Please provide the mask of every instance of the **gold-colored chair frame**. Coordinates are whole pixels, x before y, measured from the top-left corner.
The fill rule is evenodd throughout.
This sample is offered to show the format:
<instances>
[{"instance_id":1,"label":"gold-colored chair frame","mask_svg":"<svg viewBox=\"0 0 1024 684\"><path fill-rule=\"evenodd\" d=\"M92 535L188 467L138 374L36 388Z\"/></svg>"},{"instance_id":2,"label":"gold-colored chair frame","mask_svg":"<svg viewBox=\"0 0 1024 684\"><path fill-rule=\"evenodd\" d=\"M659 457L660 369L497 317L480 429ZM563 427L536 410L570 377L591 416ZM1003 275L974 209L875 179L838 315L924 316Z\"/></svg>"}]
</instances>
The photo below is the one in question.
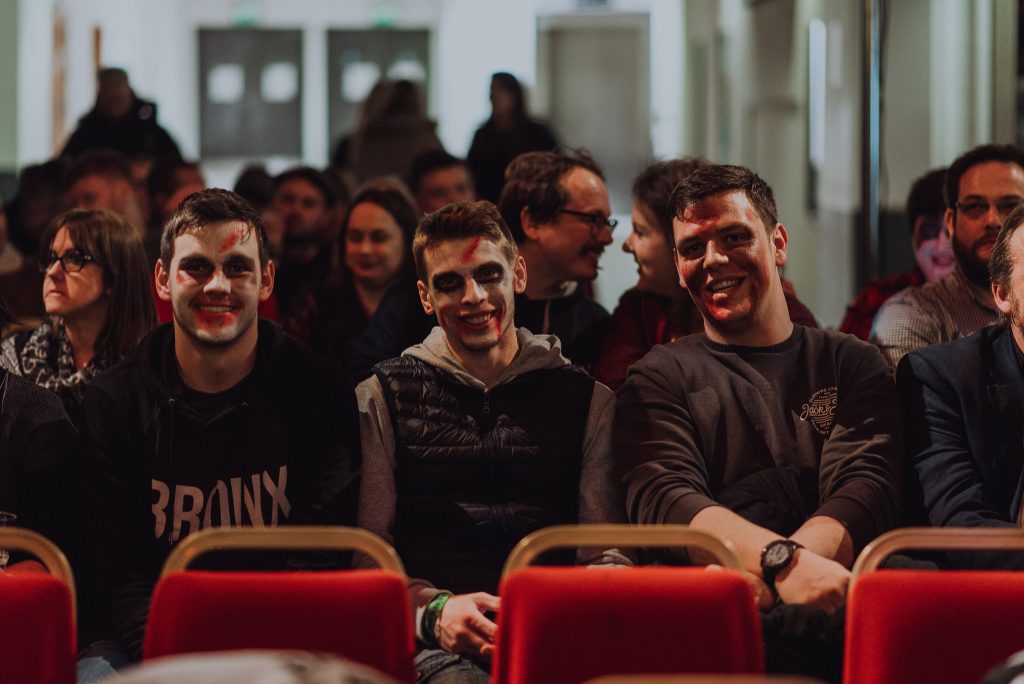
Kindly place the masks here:
<instances>
[{"instance_id":1,"label":"gold-colored chair frame","mask_svg":"<svg viewBox=\"0 0 1024 684\"><path fill-rule=\"evenodd\" d=\"M596 524L592 525L561 525L544 528L528 535L519 541L510 554L503 568L502 577L527 566L540 554L556 548L587 547L600 546L634 548L645 547L677 548L684 547L696 547L710 553L721 566L735 570L744 570L732 543L705 531L694 529L686 525L640 525Z\"/></svg>"},{"instance_id":2,"label":"gold-colored chair frame","mask_svg":"<svg viewBox=\"0 0 1024 684\"><path fill-rule=\"evenodd\" d=\"M34 531L22 528L0 528L0 548L26 552L34 555L50 574L65 583L69 589L71 601L72 619L76 619L76 612L77 608L74 577L70 564L65 555L58 546L44 536Z\"/></svg>"},{"instance_id":3,"label":"gold-colored chair frame","mask_svg":"<svg viewBox=\"0 0 1024 684\"><path fill-rule=\"evenodd\" d=\"M979 551L1016 549L1024 551L1024 529L1012 528L962 528L952 527L942 528L913 527L898 529L882 534L871 542L862 550L852 568L851 586L862 575L876 570L887 557L896 552L906 550L974 550Z\"/></svg>"},{"instance_id":4,"label":"gold-colored chair frame","mask_svg":"<svg viewBox=\"0 0 1024 684\"><path fill-rule=\"evenodd\" d=\"M381 569L396 572L404 578L406 574L404 567L395 550L377 535L358 528L335 526L316 526L288 525L271 528L208 528L189 535L171 551L161 570L161 577L174 572L185 570L200 556L215 551L248 550L285 550L354 551L364 554L374 560Z\"/></svg>"}]
</instances>

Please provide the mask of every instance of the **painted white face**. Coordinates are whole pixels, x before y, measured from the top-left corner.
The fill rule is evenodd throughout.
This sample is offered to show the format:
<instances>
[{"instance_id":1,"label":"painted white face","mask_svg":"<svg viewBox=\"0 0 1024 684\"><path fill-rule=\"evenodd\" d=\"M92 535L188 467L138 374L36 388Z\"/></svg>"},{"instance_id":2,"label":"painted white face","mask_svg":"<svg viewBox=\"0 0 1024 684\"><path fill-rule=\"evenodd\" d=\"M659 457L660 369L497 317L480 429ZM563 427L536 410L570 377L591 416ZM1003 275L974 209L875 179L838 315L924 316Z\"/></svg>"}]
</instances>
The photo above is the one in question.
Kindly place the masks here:
<instances>
[{"instance_id":1,"label":"painted white face","mask_svg":"<svg viewBox=\"0 0 1024 684\"><path fill-rule=\"evenodd\" d=\"M164 272L162 263L157 263L157 278L158 292L163 299L171 301L176 332L185 334L199 342L211 345L229 345L254 328L258 304L269 297L273 286L274 267L271 261L261 269L256 233L246 224L238 221L226 221L193 233L185 233L175 238L174 251L169 270Z\"/></svg>"},{"instance_id":2,"label":"painted white face","mask_svg":"<svg viewBox=\"0 0 1024 684\"><path fill-rule=\"evenodd\" d=\"M425 312L436 316L447 337L449 346L459 359L514 342L514 295L525 291L526 281L525 263L520 256L511 264L497 243L478 237L442 242L423 253L428 282L418 281L418 287Z\"/></svg>"}]
</instances>

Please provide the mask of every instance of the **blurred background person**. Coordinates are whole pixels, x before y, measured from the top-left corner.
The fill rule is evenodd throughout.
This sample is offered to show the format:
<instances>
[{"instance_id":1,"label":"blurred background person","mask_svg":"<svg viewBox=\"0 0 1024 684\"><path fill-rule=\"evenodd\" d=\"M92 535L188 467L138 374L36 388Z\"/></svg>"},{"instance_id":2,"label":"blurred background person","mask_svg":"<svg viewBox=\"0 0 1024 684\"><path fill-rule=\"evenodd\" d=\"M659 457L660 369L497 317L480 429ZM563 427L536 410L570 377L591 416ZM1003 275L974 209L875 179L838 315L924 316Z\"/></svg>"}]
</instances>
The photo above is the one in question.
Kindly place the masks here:
<instances>
[{"instance_id":1,"label":"blurred background person","mask_svg":"<svg viewBox=\"0 0 1024 684\"><path fill-rule=\"evenodd\" d=\"M514 75L504 72L497 72L492 75L490 87L491 116L475 133L467 158L479 197L497 203L503 186L505 169L512 160L522 153L533 151L549 151L560 147L557 138L546 125L529 117L523 88Z\"/></svg>"},{"instance_id":2,"label":"blurred background person","mask_svg":"<svg viewBox=\"0 0 1024 684\"><path fill-rule=\"evenodd\" d=\"M323 285L303 296L285 323L285 329L309 347L347 369L355 342L362 334L386 293L393 287L404 287L415 292L415 279L411 253L412 240L418 221L418 214L407 193L399 186L372 182L356 193L341 226L340 242L342 254L342 264Z\"/></svg>"},{"instance_id":3,"label":"blurred background person","mask_svg":"<svg viewBox=\"0 0 1024 684\"><path fill-rule=\"evenodd\" d=\"M159 255L159 245L163 227L182 200L190 194L205 189L206 181L198 163L179 159L168 158L155 161L149 172L146 185L148 198L149 212L145 241L146 252L149 263L154 264Z\"/></svg>"},{"instance_id":4,"label":"blurred background person","mask_svg":"<svg viewBox=\"0 0 1024 684\"><path fill-rule=\"evenodd\" d=\"M54 392L60 397L70 417L77 423L85 387L98 373L124 358L156 323L150 285L152 269L147 265L140 235L121 216L106 210L72 210L56 218L46 231L38 262L45 275L42 290L45 311L49 318L36 329L17 332L0 344L0 367Z\"/></svg>"},{"instance_id":5,"label":"blurred background person","mask_svg":"<svg viewBox=\"0 0 1024 684\"><path fill-rule=\"evenodd\" d=\"M935 282L951 274L955 267L955 257L949 232L944 220L945 204L943 190L946 168L939 168L928 172L913 183L906 201L906 212L916 263L914 269L869 282L865 288L859 292L848 306L839 330L855 335L861 339L868 340L875 315L885 302L894 294L909 287L917 287L927 282Z\"/></svg>"},{"instance_id":6,"label":"blurred background person","mask_svg":"<svg viewBox=\"0 0 1024 684\"><path fill-rule=\"evenodd\" d=\"M432 213L451 203L476 201L475 185L467 163L441 149L421 153L412 161L408 177L408 184L421 214Z\"/></svg>"},{"instance_id":7,"label":"blurred background person","mask_svg":"<svg viewBox=\"0 0 1024 684\"><path fill-rule=\"evenodd\" d=\"M670 205L671 192L679 182L698 169L710 164L699 157L654 162L639 174L632 184L633 205L631 215L632 230L623 244L623 250L633 255L637 264L638 278L637 285L623 293L612 315L612 327L606 338L594 371L594 377L616 391L624 383L628 367L643 357L653 346L704 330L703 320L687 291L680 285L674 259L673 215ZM783 278L783 288L791 320L795 323L811 327L818 327L813 315L797 298L791 283Z\"/></svg>"},{"instance_id":8,"label":"blurred background person","mask_svg":"<svg viewBox=\"0 0 1024 684\"><path fill-rule=\"evenodd\" d=\"M268 225L267 232L282 234L280 254L276 260L277 271L275 276L274 293L280 314L287 317L294 299L319 286L330 274L332 267L330 246L324 244L324 235L329 229L332 208L335 202L334 190L317 169L300 165L284 171L274 179L274 192L269 209L264 215Z\"/></svg>"},{"instance_id":9,"label":"blurred background person","mask_svg":"<svg viewBox=\"0 0 1024 684\"><path fill-rule=\"evenodd\" d=\"M361 183L375 177L392 175L406 178L412 160L417 154L430 149L441 149L442 145L436 134L436 123L427 117L422 93L418 84L408 80L382 80L375 85L361 107L358 123L351 135L342 139L337 146L332 158L333 165L345 169L351 173L356 183Z\"/></svg>"},{"instance_id":10,"label":"blurred background person","mask_svg":"<svg viewBox=\"0 0 1024 684\"><path fill-rule=\"evenodd\" d=\"M136 180L129 160L121 153L111 149L97 149L85 153L72 162L68 168L64 180L66 199L72 209L105 209L119 214L143 236L146 224L145 215L136 195Z\"/></svg>"},{"instance_id":11,"label":"blurred background person","mask_svg":"<svg viewBox=\"0 0 1024 684\"><path fill-rule=\"evenodd\" d=\"M67 207L63 194L66 163L61 160L52 160L44 163L24 167L19 174L16 194L7 205L5 211L8 223L9 239L22 254L31 258L38 253L40 239L50 222Z\"/></svg>"},{"instance_id":12,"label":"blurred background person","mask_svg":"<svg viewBox=\"0 0 1024 684\"><path fill-rule=\"evenodd\" d=\"M42 277L34 260L26 257L9 240L8 222L1 197L0 200L0 297L10 303L6 307L14 320L4 322L5 326L16 321L28 322L34 319L39 319L44 315L44 311L39 293L41 291Z\"/></svg>"},{"instance_id":13,"label":"blurred background person","mask_svg":"<svg viewBox=\"0 0 1024 684\"><path fill-rule=\"evenodd\" d=\"M59 156L74 158L86 151L98 148L115 149L128 156L144 155L152 159L168 157L181 158L179 148L172 138L156 121L156 104L137 97L129 84L127 73L122 68L106 67L97 71L97 94L93 109L80 119L77 126Z\"/></svg>"}]
</instances>

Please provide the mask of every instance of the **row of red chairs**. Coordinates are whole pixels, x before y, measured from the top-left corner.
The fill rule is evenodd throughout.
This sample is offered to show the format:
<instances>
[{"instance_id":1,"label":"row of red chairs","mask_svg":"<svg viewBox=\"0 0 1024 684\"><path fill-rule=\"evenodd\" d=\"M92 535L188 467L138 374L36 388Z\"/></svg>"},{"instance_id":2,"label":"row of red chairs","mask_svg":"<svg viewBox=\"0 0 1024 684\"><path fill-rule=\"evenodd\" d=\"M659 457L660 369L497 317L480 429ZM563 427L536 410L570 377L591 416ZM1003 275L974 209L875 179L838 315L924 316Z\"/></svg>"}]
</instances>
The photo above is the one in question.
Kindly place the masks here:
<instances>
[{"instance_id":1,"label":"row of red chairs","mask_svg":"<svg viewBox=\"0 0 1024 684\"><path fill-rule=\"evenodd\" d=\"M605 675L639 673L759 673L764 670L760 625L751 589L736 569L741 567L728 542L683 526L584 526L548 528L523 539L505 565L493 680L498 684L580 683ZM394 550L373 534L349 528L285 527L273 529L211 529L189 536L170 554L154 593L146 635L145 657L243 649L296 649L334 654L375 668L402 681L413 682L414 637L404 570ZM844 680L854 684L905 681L978 681L987 670L1024 646L1024 572L875 570L882 559L899 550L931 548L1024 548L1024 531L910 529L891 532L872 543L857 560L848 600ZM0 529L0 548L35 553L50 574L10 571L0 574L0 659L3 682L74 682L74 597L71 569L57 547L30 531ZM186 570L195 559L212 551L243 549L351 549L374 558L381 569L313 572L221 572ZM625 547L687 546L705 549L727 570L711 573L698 568L645 567L632 569L527 567L532 559L551 548L602 545Z\"/></svg>"}]
</instances>

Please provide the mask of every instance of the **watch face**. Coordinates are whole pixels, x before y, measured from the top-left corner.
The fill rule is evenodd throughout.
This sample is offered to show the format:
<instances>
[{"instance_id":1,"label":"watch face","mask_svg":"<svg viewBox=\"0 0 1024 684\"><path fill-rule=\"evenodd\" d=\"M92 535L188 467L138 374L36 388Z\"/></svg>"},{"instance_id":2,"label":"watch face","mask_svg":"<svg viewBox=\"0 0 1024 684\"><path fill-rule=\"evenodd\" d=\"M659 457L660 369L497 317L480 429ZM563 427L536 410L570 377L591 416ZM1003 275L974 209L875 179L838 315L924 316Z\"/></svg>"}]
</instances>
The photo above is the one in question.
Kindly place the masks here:
<instances>
[{"instance_id":1,"label":"watch face","mask_svg":"<svg viewBox=\"0 0 1024 684\"><path fill-rule=\"evenodd\" d=\"M769 567L775 567L785 563L791 554L791 550L788 545L782 544L775 544L767 548L764 559L764 564Z\"/></svg>"}]
</instances>

